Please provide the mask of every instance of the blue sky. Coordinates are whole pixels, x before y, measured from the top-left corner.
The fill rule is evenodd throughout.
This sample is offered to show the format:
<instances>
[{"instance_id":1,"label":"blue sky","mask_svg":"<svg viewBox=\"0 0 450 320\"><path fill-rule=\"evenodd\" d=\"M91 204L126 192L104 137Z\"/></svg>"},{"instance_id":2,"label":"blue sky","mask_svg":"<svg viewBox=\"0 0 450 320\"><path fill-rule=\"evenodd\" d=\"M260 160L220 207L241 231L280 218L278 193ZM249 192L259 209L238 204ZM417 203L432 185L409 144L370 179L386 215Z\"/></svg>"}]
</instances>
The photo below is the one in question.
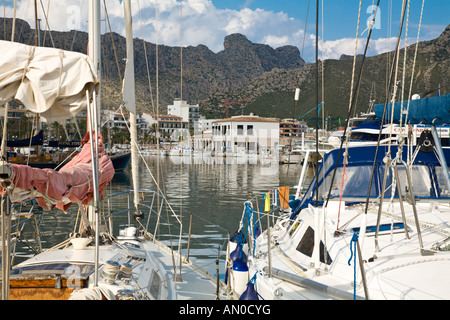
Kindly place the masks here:
<instances>
[{"instance_id":1,"label":"blue sky","mask_svg":"<svg viewBox=\"0 0 450 320\"><path fill-rule=\"evenodd\" d=\"M309 11L307 33L315 34L316 0L280 0L276 1L268 0L212 0L216 8L225 9L241 10L245 8L255 10L259 8L269 11L286 13L299 28L304 29L309 1ZM334 42L341 40L350 38L355 40L358 17L359 0L323 0L324 6L323 14L324 34L324 40L331 48ZM450 22L450 0L425 0L420 37L420 41L433 39L439 36ZM389 38L397 36L400 25L402 0L381 0L378 13L378 24L372 34L372 39L379 40L380 44ZM423 0L411 0L409 10L408 44L416 41ZM367 21L371 16L371 8L378 1L368 0L361 0L360 39L365 39L367 31L361 35L362 31L367 28ZM308 59L312 60L310 53ZM320 32L322 22L320 21ZM320 20L322 18L320 10Z\"/></svg>"},{"instance_id":2,"label":"blue sky","mask_svg":"<svg viewBox=\"0 0 450 320\"><path fill-rule=\"evenodd\" d=\"M225 36L232 33L243 33L251 42L268 44L274 48L285 45L294 45L302 49L308 0L139 0L140 13L138 9L138 0L131 0L133 9L134 35L141 38L143 33L146 41L174 46L178 46L182 42L184 46L204 44L214 52L223 51L223 41ZM339 58L341 54L353 54L355 45L359 0L324 0L324 58ZM49 10L49 24L51 29L61 31L74 29L87 31L87 0L60 0L56 1L38 0L39 16L42 20L44 16L41 6ZM374 30L369 51L369 56L393 49L398 32L402 0L380 0L379 20ZM420 40L429 40L437 37L450 22L450 0L425 0L424 14ZM309 62L314 61L315 27L315 0L310 0L310 8L303 55L304 59ZM123 17L123 9L120 0L106 0L107 8L113 31L124 34ZM408 46L416 41L422 0L411 0L408 33ZM367 33L362 33L367 27L366 23L371 14L369 9L377 0L362 0L359 45L359 54L362 50ZM32 23L34 18L33 4L35 0L18 0L17 16ZM12 0L6 0L6 16L12 17ZM181 2L183 6L182 13L183 29L181 38ZM158 19L156 19L156 6L158 10Z\"/></svg>"},{"instance_id":3,"label":"blue sky","mask_svg":"<svg viewBox=\"0 0 450 320\"><path fill-rule=\"evenodd\" d=\"M244 8L249 8L253 10L260 8L268 11L283 12L296 20L304 23L308 6L308 2L310 3L308 29L311 33L315 31L315 20L316 0L280 0L276 1L270 0L211 0L216 7L222 9L242 10ZM359 6L359 0L323 0L324 6L324 28L326 32L325 37L329 40L335 40L344 37L353 37L356 32L357 17ZM423 23L426 29L422 31L431 36L436 36L436 33L440 33L450 22L450 0L425 0ZM392 6L392 27L398 30L401 13L402 0L380 0L381 15L380 19L381 27L379 35L384 37L387 33L387 25L389 21L389 7ZM419 23L422 0L411 0L410 5L410 22L415 24ZM369 0L362 0L361 21L366 22L370 15L367 11L371 5L375 5L377 1ZM382 31L384 28L386 32L383 35ZM413 29L417 32L417 28Z\"/></svg>"}]
</instances>

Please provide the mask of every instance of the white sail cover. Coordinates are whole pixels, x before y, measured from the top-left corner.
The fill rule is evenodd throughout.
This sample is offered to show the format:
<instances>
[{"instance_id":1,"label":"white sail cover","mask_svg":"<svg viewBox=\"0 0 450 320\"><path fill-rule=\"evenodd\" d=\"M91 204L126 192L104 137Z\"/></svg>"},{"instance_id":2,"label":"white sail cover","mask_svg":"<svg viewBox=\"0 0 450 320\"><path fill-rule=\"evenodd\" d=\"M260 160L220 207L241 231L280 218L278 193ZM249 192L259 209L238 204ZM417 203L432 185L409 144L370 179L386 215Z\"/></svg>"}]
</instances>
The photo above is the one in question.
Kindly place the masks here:
<instances>
[{"instance_id":1,"label":"white sail cover","mask_svg":"<svg viewBox=\"0 0 450 320\"><path fill-rule=\"evenodd\" d=\"M0 41L0 48L1 52L0 59L0 105L14 99L22 102L27 110L39 114L44 121L59 121L75 115L86 108L86 90L92 91L98 84L98 79L89 57L83 54L59 49L32 46L6 41Z\"/></svg>"}]
</instances>

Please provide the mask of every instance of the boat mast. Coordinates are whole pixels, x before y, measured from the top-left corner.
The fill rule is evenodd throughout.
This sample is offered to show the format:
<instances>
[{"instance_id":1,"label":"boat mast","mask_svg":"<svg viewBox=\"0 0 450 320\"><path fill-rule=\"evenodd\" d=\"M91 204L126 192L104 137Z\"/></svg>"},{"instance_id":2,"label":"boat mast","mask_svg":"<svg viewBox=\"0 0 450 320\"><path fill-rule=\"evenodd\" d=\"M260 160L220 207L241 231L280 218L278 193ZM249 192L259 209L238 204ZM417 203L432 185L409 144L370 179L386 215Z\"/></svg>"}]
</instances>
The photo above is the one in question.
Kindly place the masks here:
<instances>
[{"instance_id":1,"label":"boat mast","mask_svg":"<svg viewBox=\"0 0 450 320\"><path fill-rule=\"evenodd\" d=\"M100 101L100 88L98 91L94 90L92 104L87 101L88 120L91 145L91 152L94 183L94 197L93 204L89 204L89 216L94 219L95 227L95 246L94 261L95 265L94 272L94 286L98 286L99 231L99 221L98 202L99 198L98 181L98 140L99 128L97 120L101 106ZM100 4L99 0L89 0L89 32L88 55L92 59L93 65L100 83L101 76L100 33Z\"/></svg>"},{"instance_id":2,"label":"boat mast","mask_svg":"<svg viewBox=\"0 0 450 320\"><path fill-rule=\"evenodd\" d=\"M134 202L136 211L138 210L139 198L138 152L137 147L137 130L136 117L135 94L134 58L132 23L131 4L130 0L123 0L126 35L126 45L127 57L123 87L123 102L130 114L130 129L131 151L132 177L134 193Z\"/></svg>"},{"instance_id":3,"label":"boat mast","mask_svg":"<svg viewBox=\"0 0 450 320\"><path fill-rule=\"evenodd\" d=\"M11 250L11 223L10 200L7 192L1 199L0 204L1 228L1 280L1 300L9 300L10 294L10 278L11 256L10 258ZM0 155L2 158L0 162L3 168L4 159L2 161L7 144L7 122L9 105L8 101L5 105L3 124L3 133L0 148ZM14 9L12 25L11 42L14 42L17 1L14 1ZM0 172L0 174L7 174L7 172Z\"/></svg>"},{"instance_id":4,"label":"boat mast","mask_svg":"<svg viewBox=\"0 0 450 320\"><path fill-rule=\"evenodd\" d=\"M319 0L316 0L316 40L315 44L316 72L315 76L316 84L316 104L318 110L319 107L319 80L318 49L319 43L318 45L319 27ZM319 109L316 113L316 156L314 170L315 170L316 184L316 191L315 196L316 202L316 206L318 206L319 197L318 190L318 158L319 152L318 148L319 144Z\"/></svg>"}]
</instances>

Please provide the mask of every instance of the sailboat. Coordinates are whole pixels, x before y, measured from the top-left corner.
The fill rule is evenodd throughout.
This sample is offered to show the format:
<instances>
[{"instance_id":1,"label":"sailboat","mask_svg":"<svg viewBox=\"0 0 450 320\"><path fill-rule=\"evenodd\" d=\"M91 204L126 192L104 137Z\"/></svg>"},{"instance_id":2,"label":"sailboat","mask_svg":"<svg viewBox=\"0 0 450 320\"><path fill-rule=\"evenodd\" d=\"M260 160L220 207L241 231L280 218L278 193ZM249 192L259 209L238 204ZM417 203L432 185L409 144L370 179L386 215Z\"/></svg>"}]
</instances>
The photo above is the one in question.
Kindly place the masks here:
<instances>
[{"instance_id":1,"label":"sailboat","mask_svg":"<svg viewBox=\"0 0 450 320\"><path fill-rule=\"evenodd\" d=\"M302 169L295 197L291 195L288 208L276 200L260 206L255 200L244 202L244 209L238 230L230 240L229 259L233 261L228 267L230 272L237 280L229 282L235 293L244 299L287 300L297 299L302 300L340 299L353 300L450 299L450 281L443 275L450 266L450 228L450 210L448 204L450 200L450 149L442 147L439 126L450 122L450 95L405 101L409 106L409 125L421 124L430 128L423 131L417 143L413 140L409 146L398 142L391 144L348 146L344 159L337 148L326 154L317 173L304 194L299 193L306 177ZM394 115L392 121L399 123L405 116L401 111L401 103L375 105L375 109L380 122L386 109ZM266 230L262 230L261 223L266 221L267 216Z\"/></svg>"},{"instance_id":2,"label":"sailboat","mask_svg":"<svg viewBox=\"0 0 450 320\"><path fill-rule=\"evenodd\" d=\"M414 148L416 155L411 165L407 166L408 150L391 146L390 153L399 155L388 167L384 162L389 147L364 146L348 148L349 161L338 160L338 149L326 154L319 171L303 198L292 199L289 210L281 212L273 226L263 231L254 229L256 221L252 220L240 230L240 234L247 232L248 236L247 277L253 280L253 290L264 299L450 299L449 281L443 275L450 266L450 257L448 249L449 229L449 213L448 161L450 154L448 149L443 151L444 162L433 152L426 153ZM265 213L255 212L256 203L247 203L246 217L269 216L278 212L276 207ZM336 162L338 178L345 172L347 179L344 185L333 183L333 175ZM366 212L365 207L368 188L370 203ZM235 246L244 246L244 239L240 237ZM373 163L375 168L371 189L371 170ZM248 287L240 291L243 296ZM327 196L331 187L331 196Z\"/></svg>"},{"instance_id":3,"label":"sailboat","mask_svg":"<svg viewBox=\"0 0 450 320\"><path fill-rule=\"evenodd\" d=\"M450 200L450 149L442 147L438 126L450 123L450 95L423 99L395 102L395 86L392 100L389 91L385 104L374 107L381 125L388 121L402 125L427 125L430 129L423 132L417 144L401 140L397 143L380 144L380 136L377 145L346 146L345 150L335 149L326 154L306 192L302 195L299 190L305 178L302 171L295 196L290 196L289 207L282 206L276 202L266 202L262 209L253 201L246 201L238 230L230 240L230 263L228 267L231 288L243 299L318 300L326 299L371 300L450 300L450 280L445 275L450 266L449 236L450 210L448 204ZM402 26L406 10L406 1L403 1ZM398 57L401 32L400 28L396 52ZM394 61L390 77L390 84L396 83L393 79ZM370 28L366 47L367 51L371 32ZM266 226L261 225L267 220Z\"/></svg>"},{"instance_id":4,"label":"sailboat","mask_svg":"<svg viewBox=\"0 0 450 320\"><path fill-rule=\"evenodd\" d=\"M47 48L39 48L8 42L1 43L13 57L26 58L19 64L28 64L34 67L21 69L11 76L18 82L0 88L9 91L29 108L26 92L19 87L33 80L33 70L43 70L48 68L39 68L37 63L49 63L47 57L56 57L54 74L61 74L58 95L32 100L37 102L35 107L46 106L53 96L55 110L41 111L41 115L62 115L64 108L77 112L84 107L88 109L89 130L82 142L82 151L60 170L40 169L3 162L1 166L1 194L13 203L21 203L31 199L47 210L55 208L65 211L73 204L78 204L81 223L78 231L70 234L67 240L14 266L9 273L9 258L4 255L2 270L2 299L22 299L45 300L49 299L92 300L218 299L222 291L222 284L213 276L181 255L181 241L177 251L157 240L156 235L163 208L171 213L171 217L181 223L180 219L173 211L164 195L156 191L139 189L137 182L136 147L136 132L134 127L135 115L131 115L132 162L134 189L105 197L105 189L112 179L115 171L110 158L106 154L97 124L99 81L99 1L90 0L89 4L90 26L90 58L82 54ZM123 4L127 31L127 63L124 84L124 102L129 110L133 111L134 95L134 74L130 0L124 0ZM119 228L118 232L114 234L113 209L109 210L104 217L100 219L100 202L107 199L109 207L113 199L125 194L134 198L134 205L126 210L117 210L128 213L128 224ZM148 232L151 217L156 218L155 234ZM70 87L74 90L63 103L62 96ZM149 212L145 221L141 209ZM6 206L2 213L2 219L7 216L3 213L11 207ZM41 92L33 92L35 97L41 98ZM70 80L70 74L77 74L76 78ZM47 75L40 72L41 79ZM26 89L38 88L30 85Z\"/></svg>"}]
</instances>

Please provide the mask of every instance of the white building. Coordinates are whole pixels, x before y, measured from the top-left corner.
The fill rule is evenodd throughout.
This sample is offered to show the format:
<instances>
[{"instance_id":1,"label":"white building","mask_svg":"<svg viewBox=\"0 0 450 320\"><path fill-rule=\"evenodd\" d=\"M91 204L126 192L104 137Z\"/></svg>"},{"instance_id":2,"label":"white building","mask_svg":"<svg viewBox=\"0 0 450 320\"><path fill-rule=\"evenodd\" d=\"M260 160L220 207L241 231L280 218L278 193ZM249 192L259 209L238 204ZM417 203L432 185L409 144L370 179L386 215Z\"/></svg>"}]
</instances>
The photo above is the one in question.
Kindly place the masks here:
<instances>
[{"instance_id":1,"label":"white building","mask_svg":"<svg viewBox=\"0 0 450 320\"><path fill-rule=\"evenodd\" d=\"M264 118L251 114L248 116L235 116L230 118L213 121L212 130L212 145L216 152L224 152L222 151L232 152L236 154L244 152L246 153L275 152L279 144L279 132L280 120L273 118Z\"/></svg>"},{"instance_id":2,"label":"white building","mask_svg":"<svg viewBox=\"0 0 450 320\"><path fill-rule=\"evenodd\" d=\"M124 130L128 130L129 122L129 115L128 111L123 111L123 112L116 110L101 110L101 120L100 120L102 125L106 125L109 129L116 128L122 129Z\"/></svg>"},{"instance_id":3,"label":"white building","mask_svg":"<svg viewBox=\"0 0 450 320\"><path fill-rule=\"evenodd\" d=\"M141 117L141 121L146 123L149 129L154 124L158 123L159 131L163 136L172 137L174 138L180 136L189 136L188 122L184 121L181 117L172 115L158 115L143 113Z\"/></svg>"},{"instance_id":4,"label":"white building","mask_svg":"<svg viewBox=\"0 0 450 320\"><path fill-rule=\"evenodd\" d=\"M209 128L209 130L205 130L193 136L193 144L194 150L201 151L211 151L213 150L212 143L212 132Z\"/></svg>"},{"instance_id":5,"label":"white building","mask_svg":"<svg viewBox=\"0 0 450 320\"><path fill-rule=\"evenodd\" d=\"M200 116L198 120L195 124L194 129L194 134L197 135L201 134L203 132L207 131L211 131L213 123L219 119L207 119L203 116Z\"/></svg>"},{"instance_id":6,"label":"white building","mask_svg":"<svg viewBox=\"0 0 450 320\"><path fill-rule=\"evenodd\" d=\"M176 100L173 105L169 105L167 111L168 115L170 115L177 116L182 118L184 122L188 122L190 128L194 129L193 128L195 127L195 123L198 121L199 117L199 106L198 104L194 105L190 105L185 101L180 100Z\"/></svg>"}]
</instances>

